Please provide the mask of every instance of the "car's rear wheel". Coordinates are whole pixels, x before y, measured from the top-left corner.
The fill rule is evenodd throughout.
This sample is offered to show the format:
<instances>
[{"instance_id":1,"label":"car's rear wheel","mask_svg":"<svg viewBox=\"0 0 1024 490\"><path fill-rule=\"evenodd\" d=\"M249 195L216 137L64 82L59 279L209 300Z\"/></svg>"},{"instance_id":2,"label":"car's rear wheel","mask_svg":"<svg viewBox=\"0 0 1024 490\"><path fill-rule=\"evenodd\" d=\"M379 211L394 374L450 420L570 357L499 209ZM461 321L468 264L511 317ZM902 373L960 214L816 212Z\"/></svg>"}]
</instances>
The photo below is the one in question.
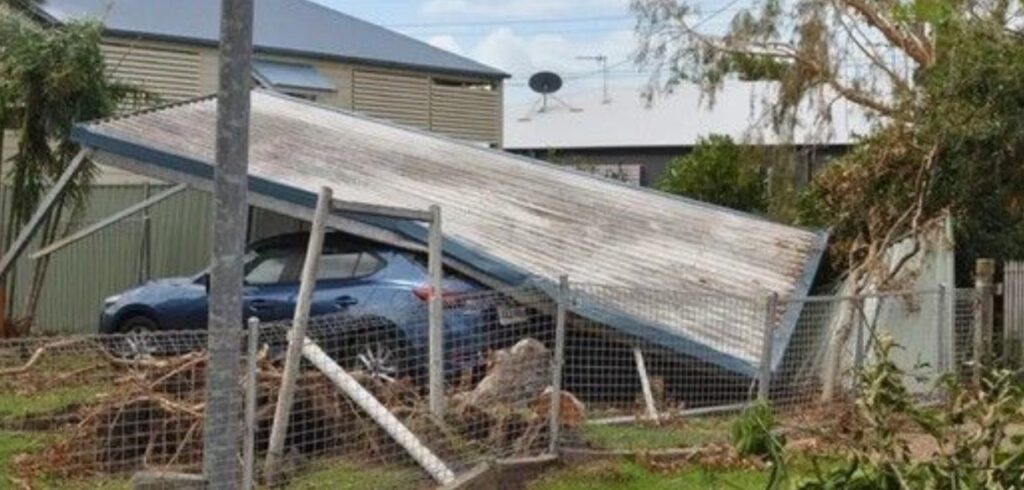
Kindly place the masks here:
<instances>
[{"instance_id":1,"label":"car's rear wheel","mask_svg":"<svg viewBox=\"0 0 1024 490\"><path fill-rule=\"evenodd\" d=\"M396 327L382 319L369 318L360 320L360 328L342 333L336 333L330 344L328 351L336 361L346 369L355 372L363 372L375 379L386 382L393 382L414 375L412 353Z\"/></svg>"}]
</instances>

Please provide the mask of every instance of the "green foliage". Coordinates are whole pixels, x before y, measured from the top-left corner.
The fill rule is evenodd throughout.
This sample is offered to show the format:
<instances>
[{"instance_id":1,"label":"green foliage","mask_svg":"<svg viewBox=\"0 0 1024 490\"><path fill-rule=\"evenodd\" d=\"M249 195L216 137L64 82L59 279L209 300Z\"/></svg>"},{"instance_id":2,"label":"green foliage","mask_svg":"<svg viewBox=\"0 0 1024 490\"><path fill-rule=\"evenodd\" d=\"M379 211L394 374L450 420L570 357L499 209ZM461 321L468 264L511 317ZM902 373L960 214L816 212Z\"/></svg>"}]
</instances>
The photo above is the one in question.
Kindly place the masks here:
<instances>
[{"instance_id":1,"label":"green foliage","mask_svg":"<svg viewBox=\"0 0 1024 490\"><path fill-rule=\"evenodd\" d=\"M1020 488L1024 481L1024 438L1010 433L1021 424L1024 395L1014 374L1004 370L989 370L981 387L966 386L958 377L951 375L942 379L940 384L947 399L946 405L937 410L920 407L904 386L906 373L890 360L891 351L897 347L889 337L875 338L873 350L877 361L860 375L858 382L857 417L853 425L853 439L847 464L822 472L798 485L799 490L875 489L881 490L914 489L972 490ZM906 437L909 433L930 439L932 454L925 456L913 454Z\"/></svg>"},{"instance_id":2,"label":"green foliage","mask_svg":"<svg viewBox=\"0 0 1024 490\"><path fill-rule=\"evenodd\" d=\"M743 211L754 212L764 212L767 207L767 196L765 182L761 174L760 162L755 153L745 147L738 145L728 136L713 135L708 138L702 138L691 153L672 161L657 186L660 190Z\"/></svg>"},{"instance_id":3,"label":"green foliage","mask_svg":"<svg viewBox=\"0 0 1024 490\"><path fill-rule=\"evenodd\" d=\"M882 234L878 229L896 224L901 214L921 199L921 216L927 219L949 211L954 219L959 268L957 277L971 278L969 267L980 257L1024 257L1024 165L1024 119L1019 108L1024 106L1024 38L980 20L947 21L939 25L935 64L918 72L919 98L909 124L891 124L873 135L820 175L801 200L801 223L832 227L832 256L835 262L858 261L861 245ZM920 15L947 15L930 8ZM910 231L905 225L897 234Z\"/></svg>"},{"instance_id":4,"label":"green foliage","mask_svg":"<svg viewBox=\"0 0 1024 490\"><path fill-rule=\"evenodd\" d=\"M530 484L527 488L534 490L672 490L698 488L711 490L764 489L767 479L763 471L744 469L728 469L693 466L672 471L658 471L648 468L637 462L624 461L568 466L562 470L545 476Z\"/></svg>"},{"instance_id":5,"label":"green foliage","mask_svg":"<svg viewBox=\"0 0 1024 490\"><path fill-rule=\"evenodd\" d=\"M149 99L143 92L112 80L108 75L101 50L102 26L99 22L73 22L53 27L41 27L16 10L0 5L0 127L9 127L19 132L17 153L10 161L9 183L12 187L11 214L5 236L10 237L28 220L44 192L63 172L78 148L69 138L74 123L112 116L120 106L132 100L141 101ZM74 214L84 204L94 172L88 165L67 189L41 229L41 245L47 244L63 233L59 228L67 210ZM24 315L29 318L33 316L47 265L45 258L37 264Z\"/></svg>"},{"instance_id":6,"label":"green foliage","mask_svg":"<svg viewBox=\"0 0 1024 490\"><path fill-rule=\"evenodd\" d=\"M759 402L744 410L741 414L733 423L731 429L732 443L740 455L745 456L766 457L781 449L782 443L771 433L775 427L775 419L772 409L765 403Z\"/></svg>"},{"instance_id":7,"label":"green foliage","mask_svg":"<svg viewBox=\"0 0 1024 490\"><path fill-rule=\"evenodd\" d=\"M786 465L784 454L785 439L782 435L775 432L776 422L772 408L765 402L759 401L742 412L731 427L732 443L739 455L747 457L756 457L771 463L767 488L772 489L780 488L787 476Z\"/></svg>"}]
</instances>

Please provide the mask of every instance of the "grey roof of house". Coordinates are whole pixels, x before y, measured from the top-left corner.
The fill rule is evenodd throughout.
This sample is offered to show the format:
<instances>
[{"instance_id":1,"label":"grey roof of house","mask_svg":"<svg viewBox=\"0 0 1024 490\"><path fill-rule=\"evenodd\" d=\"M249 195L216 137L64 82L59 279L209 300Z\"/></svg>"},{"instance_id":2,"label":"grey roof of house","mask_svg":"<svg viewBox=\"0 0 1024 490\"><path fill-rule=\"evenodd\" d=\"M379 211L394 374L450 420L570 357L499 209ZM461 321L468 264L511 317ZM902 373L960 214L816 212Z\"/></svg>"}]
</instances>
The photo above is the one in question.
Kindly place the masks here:
<instances>
[{"instance_id":1,"label":"grey roof of house","mask_svg":"<svg viewBox=\"0 0 1024 490\"><path fill-rule=\"evenodd\" d=\"M295 54L331 58L387 66L415 68L440 72L499 78L508 77L504 72L307 0L255 0L254 43L258 51ZM214 44L219 38L220 0L38 0L33 3L40 13L50 21L59 22L89 18L101 19L111 34Z\"/></svg>"},{"instance_id":2,"label":"grey roof of house","mask_svg":"<svg viewBox=\"0 0 1024 490\"><path fill-rule=\"evenodd\" d=\"M315 67L309 64L280 62L267 60L255 59L252 63L252 70L257 79L269 88L282 89L298 89L316 91L333 91L337 88L330 80L317 71Z\"/></svg>"},{"instance_id":3,"label":"grey roof of house","mask_svg":"<svg viewBox=\"0 0 1024 490\"><path fill-rule=\"evenodd\" d=\"M348 201L394 208L426 209L435 203L442 207L446 262L501 284L516 285L531 282L550 288L566 273L575 284L591 285L572 307L578 313L643 339L750 377L758 373L765 330L763 299L773 291L784 297L806 296L825 245L826 234L776 223L753 215L624 184L521 157L257 89L252 98L249 201L257 206L260 199L287 203L308 215L320 187L326 186ZM208 98L75 127L72 137L83 145L97 150L96 160L137 173L210 189L215 151L216 98ZM427 232L421 223L350 213L352 219L422 244ZM773 324L776 352L784 351L801 311L799 301L789 303Z\"/></svg>"},{"instance_id":4,"label":"grey roof of house","mask_svg":"<svg viewBox=\"0 0 1024 490\"><path fill-rule=\"evenodd\" d=\"M694 84L681 84L670 94L657 94L650 102L641 94L641 86L612 86L609 101L604 103L602 88L584 87L575 90L570 84L557 94L559 100L549 100L548 109L542 112L537 103L539 96L527 100L509 101L505 109L504 148L514 150L690 147L696 145L700 138L715 134L729 135L735 140L756 144L849 145L870 132L871 124L864 111L843 99L830 103L829 118L820 118L819 106L801 105L798 114L798 123L789 136L781 137L772 126L772 119L766 115L764 101L773 99L777 85L763 82L726 81L712 99Z\"/></svg>"}]
</instances>

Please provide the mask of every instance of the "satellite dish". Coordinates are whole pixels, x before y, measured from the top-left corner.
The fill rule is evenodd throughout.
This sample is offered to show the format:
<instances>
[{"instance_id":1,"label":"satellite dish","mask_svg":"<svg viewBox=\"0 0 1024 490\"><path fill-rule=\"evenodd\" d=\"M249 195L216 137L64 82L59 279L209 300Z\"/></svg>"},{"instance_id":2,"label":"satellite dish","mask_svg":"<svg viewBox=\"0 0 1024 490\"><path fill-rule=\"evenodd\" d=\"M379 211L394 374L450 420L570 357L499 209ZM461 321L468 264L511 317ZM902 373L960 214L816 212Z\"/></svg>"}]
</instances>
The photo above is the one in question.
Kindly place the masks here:
<instances>
[{"instance_id":1,"label":"satellite dish","mask_svg":"<svg viewBox=\"0 0 1024 490\"><path fill-rule=\"evenodd\" d=\"M545 95L551 94L557 92L562 87L563 83L562 78L558 75L549 71L542 71L531 76L529 80L529 85L532 90L540 94Z\"/></svg>"}]
</instances>

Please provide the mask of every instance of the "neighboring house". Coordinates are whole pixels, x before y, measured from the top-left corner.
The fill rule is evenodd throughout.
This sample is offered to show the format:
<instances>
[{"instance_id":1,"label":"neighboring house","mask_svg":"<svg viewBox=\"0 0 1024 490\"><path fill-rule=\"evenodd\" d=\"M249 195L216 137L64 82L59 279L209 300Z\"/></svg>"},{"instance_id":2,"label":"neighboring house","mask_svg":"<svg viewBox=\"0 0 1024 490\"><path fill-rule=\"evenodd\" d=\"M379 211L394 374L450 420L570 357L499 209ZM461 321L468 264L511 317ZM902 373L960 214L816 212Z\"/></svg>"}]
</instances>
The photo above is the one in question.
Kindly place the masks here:
<instances>
[{"instance_id":1,"label":"neighboring house","mask_svg":"<svg viewBox=\"0 0 1024 490\"><path fill-rule=\"evenodd\" d=\"M306 0L255 0L253 80L259 85L297 97L488 146L502 145L503 84L505 73ZM194 273L209 263L212 209L208 195L190 190L154 207L151 211L54 254L36 321L42 331L91 332L103 297L148 279ZM78 19L100 19L106 28L103 48L111 75L149 90L167 104L212 94L217 91L220 0L33 0L25 3L42 24L59 24ZM90 224L166 188L161 182L103 166L85 208L76 214L72 229ZM251 239L302 229L305 223L254 207L248 228ZM34 269L32 259L20 259L7 305L22 305ZM16 148L14 134L6 131L3 158L9 158ZM8 211L6 189L0 185L0 223Z\"/></svg>"},{"instance_id":2,"label":"neighboring house","mask_svg":"<svg viewBox=\"0 0 1024 490\"><path fill-rule=\"evenodd\" d=\"M502 131L502 84L506 73L306 0L256 0L254 31L255 58L252 75L260 85L303 98L486 145L501 146ZM212 0L35 0L30 7L42 21L57 24L72 20L93 18L101 20L107 29L104 46L110 73L158 95L165 102L175 102L216 92L217 86L220 1Z\"/></svg>"},{"instance_id":3,"label":"neighboring house","mask_svg":"<svg viewBox=\"0 0 1024 490\"><path fill-rule=\"evenodd\" d=\"M711 101L695 86L680 86L671 94L658 94L649 102L638 87L616 87L610 90L607 102L600 88L573 92L571 88L547 100L546 108L535 100L506 107L504 148L509 151L575 167L643 186L653 186L672 160L691 151L700 138L715 134L729 135L738 142L759 145L781 145L790 143L796 154L794 174L798 185L808 180L815 170L854 142L857 134L867 133L867 121L857 112L840 103L834 104L830 129L814 132L798 127L792 139L779 138L772 130L769 117L765 116L762 102L770 93L771 85L763 83L727 82ZM810 122L815 116L807 109L802 120Z\"/></svg>"}]
</instances>

